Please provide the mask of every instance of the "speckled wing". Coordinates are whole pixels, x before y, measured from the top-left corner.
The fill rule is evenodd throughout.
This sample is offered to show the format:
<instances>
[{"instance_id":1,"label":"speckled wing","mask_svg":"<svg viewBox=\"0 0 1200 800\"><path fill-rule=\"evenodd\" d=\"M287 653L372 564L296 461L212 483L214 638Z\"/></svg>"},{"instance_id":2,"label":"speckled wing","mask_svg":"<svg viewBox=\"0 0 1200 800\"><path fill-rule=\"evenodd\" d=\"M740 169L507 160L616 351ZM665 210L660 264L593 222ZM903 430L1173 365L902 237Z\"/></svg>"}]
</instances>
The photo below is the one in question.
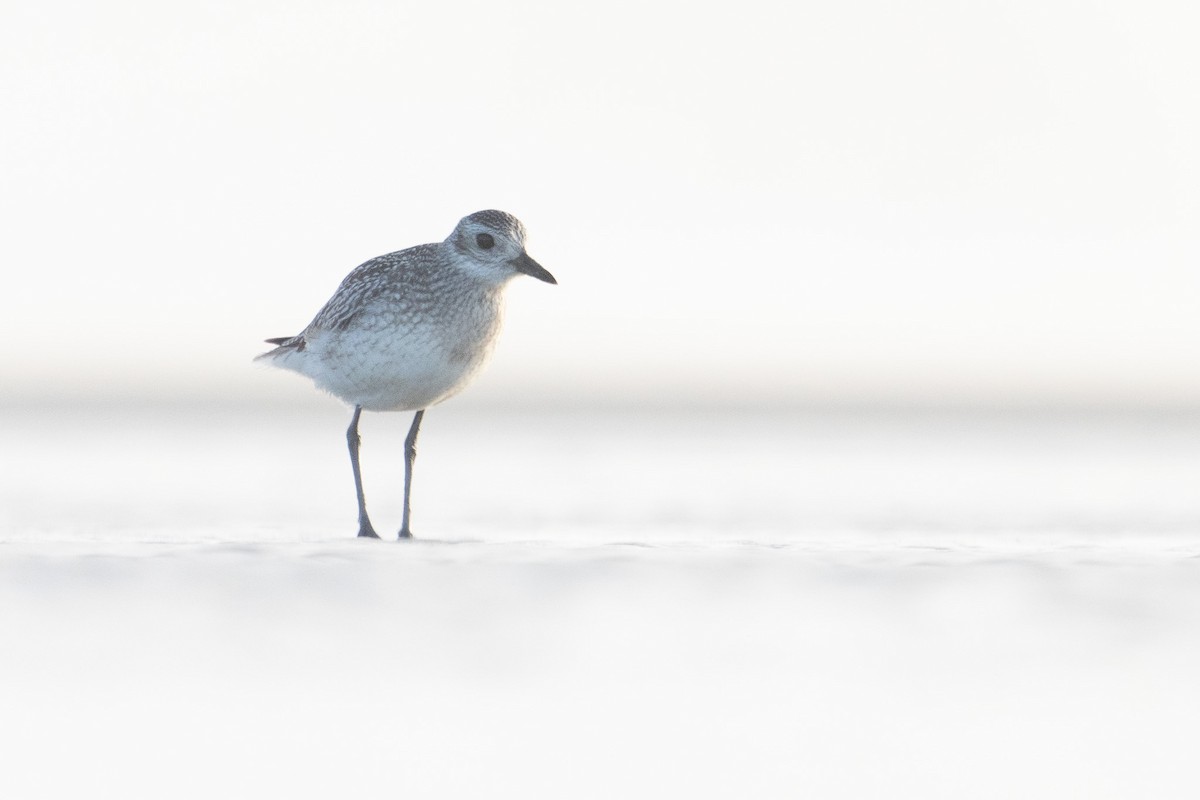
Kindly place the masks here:
<instances>
[{"instance_id":1,"label":"speckled wing","mask_svg":"<svg viewBox=\"0 0 1200 800\"><path fill-rule=\"evenodd\" d=\"M324 331L336 331L348 329L357 317L369 308L376 299L389 295L394 296L411 280L413 271L418 271L435 261L436 244L418 246L376 257L356 267L343 280L333 295L300 334L290 337L282 337L265 340L279 347L258 357L267 358L285 353L305 350L308 339Z\"/></svg>"}]
</instances>

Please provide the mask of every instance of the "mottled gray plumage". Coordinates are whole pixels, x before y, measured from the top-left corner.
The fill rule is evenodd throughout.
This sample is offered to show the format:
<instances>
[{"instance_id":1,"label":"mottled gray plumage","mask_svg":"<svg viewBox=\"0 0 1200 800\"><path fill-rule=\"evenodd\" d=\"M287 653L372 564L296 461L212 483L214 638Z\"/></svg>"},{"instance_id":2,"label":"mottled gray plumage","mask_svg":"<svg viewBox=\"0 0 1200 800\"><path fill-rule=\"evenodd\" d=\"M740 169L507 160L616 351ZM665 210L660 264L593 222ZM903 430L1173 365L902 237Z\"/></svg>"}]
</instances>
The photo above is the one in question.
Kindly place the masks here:
<instances>
[{"instance_id":1,"label":"mottled gray plumage","mask_svg":"<svg viewBox=\"0 0 1200 800\"><path fill-rule=\"evenodd\" d=\"M408 533L407 481L411 471L411 452L423 410L459 392L488 360L502 321L503 287L520 272L554 284L555 278L524 252L525 228L514 216L490 209L463 218L444 242L420 245L374 258L351 271L301 334L266 340L279 346L257 358L308 376L319 386L356 407L349 437L360 507L360 535L373 535L362 498L357 456L357 423L361 410L418 411L406 450L406 506L402 537Z\"/></svg>"}]
</instances>

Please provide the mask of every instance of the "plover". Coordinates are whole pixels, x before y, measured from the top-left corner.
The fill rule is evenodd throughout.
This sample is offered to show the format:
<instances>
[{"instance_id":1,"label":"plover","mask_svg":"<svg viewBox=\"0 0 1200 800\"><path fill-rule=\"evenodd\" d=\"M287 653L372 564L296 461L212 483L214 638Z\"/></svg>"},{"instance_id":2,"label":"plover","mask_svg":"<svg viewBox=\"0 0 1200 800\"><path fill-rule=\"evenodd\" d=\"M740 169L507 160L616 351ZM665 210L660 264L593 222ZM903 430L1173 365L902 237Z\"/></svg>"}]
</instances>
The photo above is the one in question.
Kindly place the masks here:
<instances>
[{"instance_id":1,"label":"plover","mask_svg":"<svg viewBox=\"0 0 1200 800\"><path fill-rule=\"evenodd\" d=\"M555 278L525 252L526 229L516 217L502 211L486 210L464 217L444 242L420 245L374 258L351 271L309 325L298 335L265 340L278 347L255 358L310 377L316 385L354 406L347 438L358 504L359 536L378 538L366 510L360 466L358 424L362 411L416 411L405 442L404 503L400 539L411 538L410 497L417 436L425 409L456 394L475 376L487 360L501 327L503 290L510 279L522 273L555 285Z\"/></svg>"}]
</instances>

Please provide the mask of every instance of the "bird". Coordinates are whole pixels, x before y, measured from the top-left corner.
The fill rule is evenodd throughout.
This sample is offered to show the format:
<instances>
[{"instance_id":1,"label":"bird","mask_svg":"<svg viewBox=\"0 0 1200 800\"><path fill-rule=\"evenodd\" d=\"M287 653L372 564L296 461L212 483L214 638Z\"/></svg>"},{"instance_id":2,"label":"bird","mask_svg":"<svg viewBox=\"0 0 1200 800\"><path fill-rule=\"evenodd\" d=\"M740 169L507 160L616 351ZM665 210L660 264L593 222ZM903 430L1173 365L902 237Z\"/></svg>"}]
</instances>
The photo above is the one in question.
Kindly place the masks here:
<instances>
[{"instance_id":1,"label":"bird","mask_svg":"<svg viewBox=\"0 0 1200 800\"><path fill-rule=\"evenodd\" d=\"M558 284L554 276L525 252L526 227L513 214L485 209L462 218L445 241L420 245L379 256L354 268L308 325L295 336L266 339L275 348L254 358L269 365L297 372L354 408L346 434L358 506L358 537L380 538L367 513L359 457L359 420L363 411L415 413L405 441L404 503L399 539L411 539L411 489L418 433L426 409L457 394L479 373L491 354L502 324L504 287L515 277L524 274L550 284Z\"/></svg>"}]
</instances>

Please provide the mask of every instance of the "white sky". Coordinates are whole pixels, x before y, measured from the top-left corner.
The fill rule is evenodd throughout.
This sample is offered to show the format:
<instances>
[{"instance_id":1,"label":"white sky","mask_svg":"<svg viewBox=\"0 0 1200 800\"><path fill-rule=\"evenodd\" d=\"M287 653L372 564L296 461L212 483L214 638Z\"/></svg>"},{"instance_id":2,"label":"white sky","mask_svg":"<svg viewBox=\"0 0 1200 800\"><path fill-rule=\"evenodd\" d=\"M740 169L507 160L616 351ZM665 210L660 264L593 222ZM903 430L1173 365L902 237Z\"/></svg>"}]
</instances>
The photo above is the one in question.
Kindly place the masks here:
<instances>
[{"instance_id":1,"label":"white sky","mask_svg":"<svg viewBox=\"0 0 1200 800\"><path fill-rule=\"evenodd\" d=\"M206 398L299 398L312 391L299 378L249 366L262 338L299 331L351 267L377 254L446 236L460 216L485 207L504 208L526 221L532 254L560 278L560 287L517 281L496 362L472 393L482 402L592 398L618 402L1052 402L1194 404L1200 399L1200 258L1200 18L1183 3L1108 2L617 2L584 6L550 2L112 2L5 3L0 9L0 204L5 295L0 385L12 396L196 395Z\"/></svg>"}]
</instances>

